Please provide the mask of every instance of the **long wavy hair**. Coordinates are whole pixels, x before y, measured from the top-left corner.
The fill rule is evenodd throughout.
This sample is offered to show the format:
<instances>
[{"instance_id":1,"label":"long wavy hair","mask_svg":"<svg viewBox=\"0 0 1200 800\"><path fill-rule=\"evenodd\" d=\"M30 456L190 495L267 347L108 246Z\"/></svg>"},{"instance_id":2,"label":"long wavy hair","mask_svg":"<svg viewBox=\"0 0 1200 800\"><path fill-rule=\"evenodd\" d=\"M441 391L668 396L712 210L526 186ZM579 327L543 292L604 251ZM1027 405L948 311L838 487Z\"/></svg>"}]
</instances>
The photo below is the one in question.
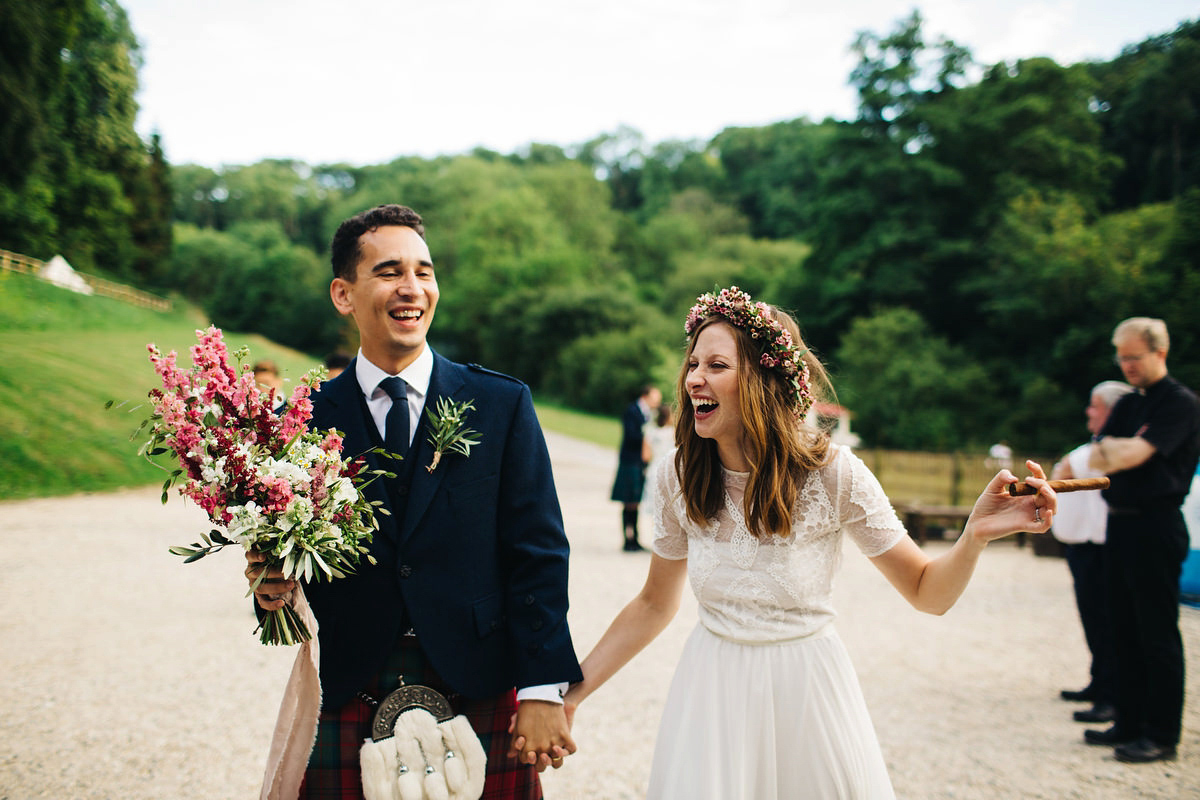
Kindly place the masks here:
<instances>
[{"instance_id":1,"label":"long wavy hair","mask_svg":"<svg viewBox=\"0 0 1200 800\"><path fill-rule=\"evenodd\" d=\"M689 519L700 526L714 519L724 503L724 483L716 441L696 435L694 412L687 389L688 365L700 333L711 325L728 324L737 342L739 402L742 424L742 448L751 468L744 498L744 515L753 536L789 535L796 498L808 474L826 462L830 443L828 435L805 420L797 420L793 405L795 395L780 371L764 367L759 363L763 350L757 340L719 315L700 322L691 335L677 383L678 414L675 435L677 450L674 463ZM810 349L802 356L810 369L810 381L815 398L833 397L826 370ZM787 313L770 306L770 315L788 330L797 346L806 350L796 321Z\"/></svg>"}]
</instances>

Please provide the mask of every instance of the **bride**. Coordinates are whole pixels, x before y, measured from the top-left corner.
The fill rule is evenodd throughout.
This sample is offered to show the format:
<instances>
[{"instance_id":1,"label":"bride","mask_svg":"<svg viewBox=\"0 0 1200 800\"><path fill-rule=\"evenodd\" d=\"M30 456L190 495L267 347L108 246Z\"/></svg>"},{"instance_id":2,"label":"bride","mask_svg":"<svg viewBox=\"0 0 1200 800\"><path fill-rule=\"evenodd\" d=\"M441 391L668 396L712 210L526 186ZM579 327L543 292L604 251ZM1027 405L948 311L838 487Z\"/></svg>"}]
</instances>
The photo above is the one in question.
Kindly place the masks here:
<instances>
[{"instance_id":1,"label":"bride","mask_svg":"<svg viewBox=\"0 0 1200 800\"><path fill-rule=\"evenodd\" d=\"M1011 498L1005 487L1017 479L1003 469L980 495L957 543L932 560L908 537L876 479L855 455L805 421L815 393L828 387L820 362L805 350L794 319L735 288L701 296L687 318L688 349L677 387L680 400L675 451L651 478L656 482L654 550L644 588L620 613L582 664L584 679L566 693L567 707L577 706L660 633L676 613L686 575L699 603L699 623L687 641L669 691L652 763L648 797L681 800L763 800L769 798L889 798L895 796L856 675L833 624L832 583L847 536L916 609L943 614L963 592L987 543L1017 531L1046 532L1057 503L1039 465L1027 461L1038 494Z\"/></svg>"}]
</instances>

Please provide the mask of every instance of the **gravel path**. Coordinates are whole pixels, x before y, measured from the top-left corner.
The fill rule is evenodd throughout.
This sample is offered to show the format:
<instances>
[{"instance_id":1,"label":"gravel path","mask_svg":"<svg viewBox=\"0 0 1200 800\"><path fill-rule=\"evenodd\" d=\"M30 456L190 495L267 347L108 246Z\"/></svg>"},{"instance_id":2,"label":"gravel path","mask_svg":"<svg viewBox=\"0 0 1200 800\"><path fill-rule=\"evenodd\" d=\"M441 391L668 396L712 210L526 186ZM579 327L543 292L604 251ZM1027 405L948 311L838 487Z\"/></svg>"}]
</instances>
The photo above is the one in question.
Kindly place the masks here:
<instances>
[{"instance_id":1,"label":"gravel path","mask_svg":"<svg viewBox=\"0 0 1200 800\"><path fill-rule=\"evenodd\" d=\"M203 514L178 496L161 506L157 489L0 504L0 800L32 798L256 798L269 734L294 653L257 644L239 557L232 552L185 566L165 548L190 542L206 528ZM945 618L914 612L856 550L849 549L837 587L838 627L855 661L899 797L911 800L1033 798L1049 800L1200 797L1200 705L1195 664L1200 664L1200 611L1186 607L1181 614L1190 667L1184 737L1176 763L1128 767L1115 761L1108 749L1088 747L1057 690L1086 682L1087 653L1075 612L1066 564L1005 542L990 547L967 594ZM582 751L544 779L551 800L617 800L642 797L663 697L678 653L697 616L689 595L667 631L582 708L574 730ZM607 500L616 455L600 447L548 435L572 547L571 623L581 657L640 585L649 556L619 552L618 506Z\"/></svg>"}]
</instances>

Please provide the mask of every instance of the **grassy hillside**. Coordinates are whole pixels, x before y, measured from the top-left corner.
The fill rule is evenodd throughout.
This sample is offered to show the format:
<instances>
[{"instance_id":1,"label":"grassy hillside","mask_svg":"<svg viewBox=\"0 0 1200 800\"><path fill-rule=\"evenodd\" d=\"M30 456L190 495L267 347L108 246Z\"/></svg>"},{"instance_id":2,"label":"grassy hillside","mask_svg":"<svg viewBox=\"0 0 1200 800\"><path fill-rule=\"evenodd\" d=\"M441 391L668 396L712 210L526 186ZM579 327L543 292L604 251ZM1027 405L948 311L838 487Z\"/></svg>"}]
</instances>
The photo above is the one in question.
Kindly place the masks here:
<instances>
[{"instance_id":1,"label":"grassy hillside","mask_svg":"<svg viewBox=\"0 0 1200 800\"><path fill-rule=\"evenodd\" d=\"M129 439L149 410L144 401L157 380L147 357L146 344L154 341L163 351L178 350L183 363L190 362L185 350L196 341L194 331L208 324L194 308L164 313L135 308L106 298L81 296L24 275L0 272L0 429L0 498L11 499L103 490L160 482L166 475L135 455L139 443ZM295 380L317 362L306 355L277 346L257 336L227 334L231 348L247 345L253 358L271 358L278 363L286 379ZM126 404L121 409L104 409L108 400Z\"/></svg>"},{"instance_id":2,"label":"grassy hillside","mask_svg":"<svg viewBox=\"0 0 1200 800\"><path fill-rule=\"evenodd\" d=\"M106 490L161 482L166 474L135 455L140 443L129 438L149 412L145 393L158 384L145 349L153 341L162 351L178 350L183 364L191 363L186 351L195 341L195 330L209 324L200 312L188 307L165 314L136 308L106 298L82 296L24 275L0 271L0 458L0 500ZM538 408L545 426L615 448L620 435L618 421L552 408ZM286 381L295 381L319 361L256 336L225 332L230 349L248 345L252 359L275 359ZM125 405L106 411L109 399Z\"/></svg>"}]
</instances>

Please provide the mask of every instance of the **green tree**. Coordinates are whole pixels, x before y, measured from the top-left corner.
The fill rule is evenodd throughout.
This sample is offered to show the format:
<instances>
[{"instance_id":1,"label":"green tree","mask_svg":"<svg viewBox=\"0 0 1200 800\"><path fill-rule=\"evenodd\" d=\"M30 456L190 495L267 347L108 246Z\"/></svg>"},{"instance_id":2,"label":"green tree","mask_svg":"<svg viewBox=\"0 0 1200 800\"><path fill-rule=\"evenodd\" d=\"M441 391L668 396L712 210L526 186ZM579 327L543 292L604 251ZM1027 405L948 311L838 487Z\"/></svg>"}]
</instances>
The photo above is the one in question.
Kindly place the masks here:
<instances>
[{"instance_id":1,"label":"green tree","mask_svg":"<svg viewBox=\"0 0 1200 800\"><path fill-rule=\"evenodd\" d=\"M962 81L972 59L968 50L943 37L931 48L925 44L921 14L915 10L908 17L898 22L891 34L882 37L870 31L860 31L851 49L858 61L850 76L850 83L856 87L859 97L859 122L872 134L889 138L903 146L920 145L923 134L920 117L913 113L932 95L948 93Z\"/></svg>"},{"instance_id":2,"label":"green tree","mask_svg":"<svg viewBox=\"0 0 1200 800\"><path fill-rule=\"evenodd\" d=\"M1200 21L1183 22L1175 31L1150 38L1124 49L1114 61L1088 65L1098 84L1093 106L1104 130L1105 149L1120 157L1123 163L1113 188L1112 203L1120 209L1173 199L1191 187L1200 185Z\"/></svg>"},{"instance_id":3,"label":"green tree","mask_svg":"<svg viewBox=\"0 0 1200 800\"><path fill-rule=\"evenodd\" d=\"M855 429L866 445L904 449L945 451L984 441L974 421L988 417L988 382L985 372L966 352L933 333L913 310L894 308L854 321L835 357L837 387L841 401L855 413Z\"/></svg>"},{"instance_id":4,"label":"green tree","mask_svg":"<svg viewBox=\"0 0 1200 800\"><path fill-rule=\"evenodd\" d=\"M1118 160L1101 149L1101 129L1090 107L1096 85L1082 65L1063 67L1049 59L1039 58L992 66L978 84L936 96L916 111L927 137L925 153L962 177L959 206L970 214L976 231L990 227L1012 199L1027 190L1071 193L1093 214L1101 208Z\"/></svg>"},{"instance_id":5,"label":"green tree","mask_svg":"<svg viewBox=\"0 0 1200 800\"><path fill-rule=\"evenodd\" d=\"M690 191L700 191L715 198L722 193L725 183L722 165L713 150L702 142L673 140L655 144L645 156L639 172L639 194L641 201L636 213L639 218L648 219L665 209L678 194Z\"/></svg>"},{"instance_id":6,"label":"green tree","mask_svg":"<svg viewBox=\"0 0 1200 800\"><path fill-rule=\"evenodd\" d=\"M251 244L226 232L196 226L189 223L180 222L174 225L171 258L171 270L167 279L168 285L190 301L202 305L214 294L218 282L225 271L240 271L256 259L256 252Z\"/></svg>"},{"instance_id":7,"label":"green tree","mask_svg":"<svg viewBox=\"0 0 1200 800\"><path fill-rule=\"evenodd\" d=\"M167 284L172 240L172 213L173 201L170 170L163 151L160 134L154 133L145 152L143 168L133 176L130 191L134 212L130 223L132 236L139 252L133 266L133 272L144 282L158 287Z\"/></svg>"},{"instance_id":8,"label":"green tree","mask_svg":"<svg viewBox=\"0 0 1200 800\"><path fill-rule=\"evenodd\" d=\"M1196 298L1200 296L1200 187L1191 187L1174 202L1174 214L1167 232L1163 256L1156 266L1152 283L1153 301L1147 304L1148 314L1162 318L1167 323L1171 339L1170 369L1175 376L1194 389L1200 389L1200 322L1195 311Z\"/></svg>"},{"instance_id":9,"label":"green tree","mask_svg":"<svg viewBox=\"0 0 1200 800\"><path fill-rule=\"evenodd\" d=\"M220 173L210 168L192 164L174 165L171 170L172 200L172 214L175 222L224 231L227 226L224 202L228 197L228 190Z\"/></svg>"},{"instance_id":10,"label":"green tree","mask_svg":"<svg viewBox=\"0 0 1200 800\"><path fill-rule=\"evenodd\" d=\"M483 342L482 361L515 376L538 388L548 386L548 376L562 376L561 364L563 353L577 340L616 330L627 331L639 326L649 330L662 319L654 310L638 307L627 284L619 287L612 283L592 284L580 281L560 285L523 287L497 299L494 309L493 335ZM564 390L561 386L556 391L561 394ZM576 393L566 392L573 399Z\"/></svg>"},{"instance_id":11,"label":"green tree","mask_svg":"<svg viewBox=\"0 0 1200 800\"><path fill-rule=\"evenodd\" d=\"M135 132L137 75L141 62L137 43L122 7L107 0L91 0L80 19L78 33L62 54L66 66L62 91L49 101L58 146L50 159L55 188L54 214L59 224L57 248L72 264L84 269L100 269L122 277L131 277L138 255L131 224L136 209L131 197L133 187L148 165L143 144Z\"/></svg>"},{"instance_id":12,"label":"green tree","mask_svg":"<svg viewBox=\"0 0 1200 800\"><path fill-rule=\"evenodd\" d=\"M953 297L955 280L971 244L962 240L963 232L951 226L962 177L923 153L910 154L890 138L864 136L860 125L843 125L819 174L819 185L812 207L813 224L809 238L813 249L804 269L784 278L779 285L779 304L804 309L810 335L817 348L833 350L852 319L871 307L901 305L917 309L922 316L939 323L962 310L946 300Z\"/></svg>"},{"instance_id":13,"label":"green tree","mask_svg":"<svg viewBox=\"0 0 1200 800\"><path fill-rule=\"evenodd\" d=\"M817 195L820 166L830 154L829 144L836 134L837 126L832 120L816 125L802 118L755 128L726 128L713 139L713 147L717 152L726 177L727 190L736 200L739 210L750 220L752 233L757 237L777 239L805 237L814 225L812 207Z\"/></svg>"},{"instance_id":14,"label":"green tree","mask_svg":"<svg viewBox=\"0 0 1200 800\"><path fill-rule=\"evenodd\" d=\"M335 348L340 340L341 322L329 301L326 268L311 250L292 243L276 222L244 222L232 227L228 236L244 246L229 252L243 255L246 260L223 265L204 304L215 325L236 330L256 332L282 344L310 353L322 353Z\"/></svg>"},{"instance_id":15,"label":"green tree","mask_svg":"<svg viewBox=\"0 0 1200 800\"><path fill-rule=\"evenodd\" d=\"M33 9L18 2L0 2L0 108L5 109L0 115L0 172L0 246L39 257L54 255L58 223L53 210L55 190L50 158L55 145L56 125L48 99L58 96L64 88L66 65L63 54L74 41L87 0L48 0Z\"/></svg>"},{"instance_id":16,"label":"green tree","mask_svg":"<svg viewBox=\"0 0 1200 800\"><path fill-rule=\"evenodd\" d=\"M600 135L578 146L575 157L609 185L612 196L614 209L627 212L635 212L643 206L641 178L645 159L646 143L642 133L628 126L620 126L616 131Z\"/></svg>"},{"instance_id":17,"label":"green tree","mask_svg":"<svg viewBox=\"0 0 1200 800\"><path fill-rule=\"evenodd\" d=\"M967 305L978 310L981 334L968 341L990 373L993 396L1013 398L993 419L1011 442L1025 441L1042 453L1065 449L1077 438L1079 407L1097 381L1117 374L1112 364L1111 331L1118 320L1135 315L1160 313L1168 301L1167 274L1161 266L1176 215L1170 205L1152 206L1095 219L1072 194L1045 195L1030 191L1013 200L983 251L987 269L963 285Z\"/></svg>"},{"instance_id":18,"label":"green tree","mask_svg":"<svg viewBox=\"0 0 1200 800\"><path fill-rule=\"evenodd\" d=\"M169 231L159 213L164 163L157 141L147 147L134 131L139 50L124 11L112 0L57 1L18 8L6 3L0 10L0 101L6 112L0 126L0 140L5 156L0 179L0 243L44 259L58 252L82 270L99 269L124 278L142 277L158 268L169 245Z\"/></svg>"},{"instance_id":19,"label":"green tree","mask_svg":"<svg viewBox=\"0 0 1200 800\"><path fill-rule=\"evenodd\" d=\"M226 167L222 172L222 182L226 195L223 201L224 211L230 220L276 222L291 241L319 252L327 246L323 222L328 205L329 192L315 181L313 169L302 162L290 159L266 159L248 166Z\"/></svg>"},{"instance_id":20,"label":"green tree","mask_svg":"<svg viewBox=\"0 0 1200 800\"><path fill-rule=\"evenodd\" d=\"M547 391L574 407L603 414L615 415L639 393L642 386L651 383L665 387L673 385L674 372L678 367L678 356L667 342L679 340L664 340L659 326L638 324L631 328L612 329L574 339L564 347L546 381Z\"/></svg>"}]
</instances>

